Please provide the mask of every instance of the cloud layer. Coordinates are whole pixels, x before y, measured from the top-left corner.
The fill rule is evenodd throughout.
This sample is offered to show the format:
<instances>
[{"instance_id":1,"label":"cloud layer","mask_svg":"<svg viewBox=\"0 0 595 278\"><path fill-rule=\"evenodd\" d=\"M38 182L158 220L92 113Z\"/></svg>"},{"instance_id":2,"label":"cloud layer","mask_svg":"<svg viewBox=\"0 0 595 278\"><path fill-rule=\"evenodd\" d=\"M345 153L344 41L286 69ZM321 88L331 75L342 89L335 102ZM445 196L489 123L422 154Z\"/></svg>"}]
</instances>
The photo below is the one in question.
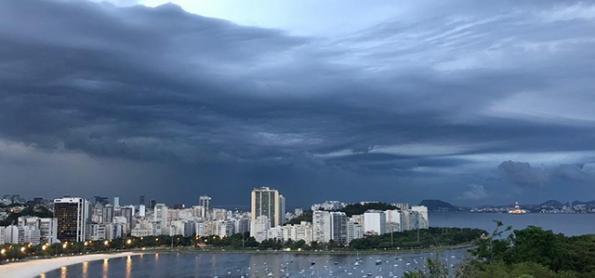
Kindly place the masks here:
<instances>
[{"instance_id":1,"label":"cloud layer","mask_svg":"<svg viewBox=\"0 0 595 278\"><path fill-rule=\"evenodd\" d=\"M414 201L426 198L479 201L489 197L499 201L593 197L595 176L588 166L594 161L595 123L593 84L595 52L595 6L580 2L500 2L481 6L470 0L430 10L427 3L407 8L407 14L346 35L322 37L292 36L280 30L251 27L191 14L172 4L151 8L140 6L123 7L80 1L7 1L0 3L0 169L2 191L36 195L83 194L119 195L131 199L143 194L170 201L194 202L194 195L211 194L224 205L246 205L249 188L263 184L280 188L294 206L324 199L398 199Z\"/></svg>"}]
</instances>

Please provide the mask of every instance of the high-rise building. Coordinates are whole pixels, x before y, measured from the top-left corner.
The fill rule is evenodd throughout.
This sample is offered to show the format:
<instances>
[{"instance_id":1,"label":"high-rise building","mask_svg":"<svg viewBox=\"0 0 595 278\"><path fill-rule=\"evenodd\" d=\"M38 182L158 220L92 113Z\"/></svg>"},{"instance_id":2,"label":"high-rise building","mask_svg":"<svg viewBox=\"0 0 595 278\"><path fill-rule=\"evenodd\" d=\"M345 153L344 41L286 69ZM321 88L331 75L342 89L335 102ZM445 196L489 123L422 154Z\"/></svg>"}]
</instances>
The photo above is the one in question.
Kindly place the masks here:
<instances>
[{"instance_id":1,"label":"high-rise building","mask_svg":"<svg viewBox=\"0 0 595 278\"><path fill-rule=\"evenodd\" d=\"M387 210L385 211L386 223L386 232L389 233L398 232L402 231L401 228L401 215L400 210L396 209L392 210Z\"/></svg>"},{"instance_id":2,"label":"high-rise building","mask_svg":"<svg viewBox=\"0 0 595 278\"><path fill-rule=\"evenodd\" d=\"M56 242L57 242L57 219L55 218L40 218L39 226L40 232L40 239L42 242L46 242L52 244Z\"/></svg>"},{"instance_id":3,"label":"high-rise building","mask_svg":"<svg viewBox=\"0 0 595 278\"><path fill-rule=\"evenodd\" d=\"M100 223L112 223L113 221L114 213L114 209L113 205L109 204L106 204L102 209L102 222Z\"/></svg>"},{"instance_id":4,"label":"high-rise building","mask_svg":"<svg viewBox=\"0 0 595 278\"><path fill-rule=\"evenodd\" d=\"M252 190L251 197L251 218L253 222L259 216L266 216L271 222L271 227L279 226L283 224L284 220L285 210L285 198L280 194L278 190L272 189L268 187L260 187Z\"/></svg>"},{"instance_id":5,"label":"high-rise building","mask_svg":"<svg viewBox=\"0 0 595 278\"><path fill-rule=\"evenodd\" d=\"M313 233L312 238L313 236L313 240L321 243L326 243L330 241L332 236L331 225L331 216L330 212L318 210L319 211L313 211L312 225Z\"/></svg>"},{"instance_id":6,"label":"high-rise building","mask_svg":"<svg viewBox=\"0 0 595 278\"><path fill-rule=\"evenodd\" d=\"M344 245L347 243L347 215L343 212L330 212L330 219L331 221L330 226L330 230L331 234L330 239L339 244Z\"/></svg>"},{"instance_id":7,"label":"high-rise building","mask_svg":"<svg viewBox=\"0 0 595 278\"><path fill-rule=\"evenodd\" d=\"M114 209L115 207L116 209L120 207L119 197L114 197L113 202Z\"/></svg>"},{"instance_id":8,"label":"high-rise building","mask_svg":"<svg viewBox=\"0 0 595 278\"><path fill-rule=\"evenodd\" d=\"M415 221L415 228L421 229L425 229L429 228L428 210L426 206L413 206L412 205L411 210L415 215L416 216Z\"/></svg>"},{"instance_id":9,"label":"high-rise building","mask_svg":"<svg viewBox=\"0 0 595 278\"><path fill-rule=\"evenodd\" d=\"M154 221L153 219L154 224L154 228L156 232L158 235L162 234L166 234L169 228L168 225L168 208L165 204L161 203L157 203L154 208L154 215L153 213Z\"/></svg>"},{"instance_id":10,"label":"high-rise building","mask_svg":"<svg viewBox=\"0 0 595 278\"><path fill-rule=\"evenodd\" d=\"M145 206L145 197L144 195L140 195L139 198L139 207L140 205Z\"/></svg>"},{"instance_id":11,"label":"high-rise building","mask_svg":"<svg viewBox=\"0 0 595 278\"><path fill-rule=\"evenodd\" d=\"M144 204L140 204L142 205L139 205L138 212L138 216L142 218L144 218L146 215L146 209Z\"/></svg>"},{"instance_id":12,"label":"high-rise building","mask_svg":"<svg viewBox=\"0 0 595 278\"><path fill-rule=\"evenodd\" d=\"M355 217L349 218L349 219L347 223L347 243L348 243L355 239L363 238L364 236L364 232L363 223L359 221L360 220Z\"/></svg>"},{"instance_id":13,"label":"high-rise building","mask_svg":"<svg viewBox=\"0 0 595 278\"><path fill-rule=\"evenodd\" d=\"M376 235L380 235L386 233L386 217L384 211L370 210L364 213L364 230L365 234Z\"/></svg>"},{"instance_id":14,"label":"high-rise building","mask_svg":"<svg viewBox=\"0 0 595 278\"><path fill-rule=\"evenodd\" d=\"M413 229L413 226L411 222L411 211L409 210L402 210L400 214L401 218L401 231L407 231Z\"/></svg>"},{"instance_id":15,"label":"high-rise building","mask_svg":"<svg viewBox=\"0 0 595 278\"><path fill-rule=\"evenodd\" d=\"M201 214L200 217L204 218L202 219L206 219L210 216L211 202L212 198L209 196L200 196L199 199L199 206L203 207L202 208Z\"/></svg>"},{"instance_id":16,"label":"high-rise building","mask_svg":"<svg viewBox=\"0 0 595 278\"><path fill-rule=\"evenodd\" d=\"M86 199L75 197L65 197L65 198L54 199L54 216L57 220L57 238L61 241L73 241L80 242L86 240L86 232L87 226L90 220L89 215L89 206Z\"/></svg>"},{"instance_id":17,"label":"high-rise building","mask_svg":"<svg viewBox=\"0 0 595 278\"><path fill-rule=\"evenodd\" d=\"M91 213L91 223L102 223L104 222L103 217L103 211L104 205L96 202L92 207L91 210L90 215Z\"/></svg>"},{"instance_id":18,"label":"high-rise building","mask_svg":"<svg viewBox=\"0 0 595 278\"><path fill-rule=\"evenodd\" d=\"M280 218L279 226L280 225L284 224L286 221L286 215L285 202L285 198L283 195L279 195L279 200Z\"/></svg>"},{"instance_id":19,"label":"high-rise building","mask_svg":"<svg viewBox=\"0 0 595 278\"><path fill-rule=\"evenodd\" d=\"M133 224L133 218L135 210L134 206L124 206L126 207L121 207L120 211L120 215L125 218L126 218L126 223L127 223L129 228L132 228Z\"/></svg>"}]
</instances>

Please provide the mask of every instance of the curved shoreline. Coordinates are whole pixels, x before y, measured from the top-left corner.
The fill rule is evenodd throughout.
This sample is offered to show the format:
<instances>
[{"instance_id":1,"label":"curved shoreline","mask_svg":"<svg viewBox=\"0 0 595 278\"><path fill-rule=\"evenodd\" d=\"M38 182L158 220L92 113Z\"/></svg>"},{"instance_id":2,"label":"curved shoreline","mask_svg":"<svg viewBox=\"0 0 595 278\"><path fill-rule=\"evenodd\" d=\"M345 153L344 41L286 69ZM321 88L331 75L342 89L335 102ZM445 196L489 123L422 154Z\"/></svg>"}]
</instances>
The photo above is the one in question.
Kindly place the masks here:
<instances>
[{"instance_id":1,"label":"curved shoreline","mask_svg":"<svg viewBox=\"0 0 595 278\"><path fill-rule=\"evenodd\" d=\"M134 252L126 251L128 252L114 253L92 254L87 255L58 257L43 259L36 259L0 265L0 278L27 277L36 277L44 273L58 269L62 267L81 263L106 259L116 258L130 256L134 256L142 254L144 252Z\"/></svg>"},{"instance_id":2,"label":"curved shoreline","mask_svg":"<svg viewBox=\"0 0 595 278\"><path fill-rule=\"evenodd\" d=\"M43 273L49 272L67 266L93 261L131 256L136 256L144 254L184 252L193 253L240 254L286 254L310 256L323 255L352 256L387 255L397 255L438 252L442 251L460 249L468 249L474 245L470 244L463 244L454 246L443 246L430 248L392 250L316 250L291 251L279 250L253 250L213 249L161 248L120 252L57 257L40 259L34 259L0 265L0 278L25 277L35 277L39 276Z\"/></svg>"}]
</instances>

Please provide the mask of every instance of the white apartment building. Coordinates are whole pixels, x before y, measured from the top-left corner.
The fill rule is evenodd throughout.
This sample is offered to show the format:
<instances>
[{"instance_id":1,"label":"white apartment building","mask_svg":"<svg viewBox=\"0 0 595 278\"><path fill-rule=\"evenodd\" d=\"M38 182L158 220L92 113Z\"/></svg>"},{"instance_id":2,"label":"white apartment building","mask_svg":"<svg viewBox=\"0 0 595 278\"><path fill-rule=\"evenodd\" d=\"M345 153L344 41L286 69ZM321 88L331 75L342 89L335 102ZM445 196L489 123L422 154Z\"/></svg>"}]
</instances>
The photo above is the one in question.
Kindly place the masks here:
<instances>
[{"instance_id":1,"label":"white apartment building","mask_svg":"<svg viewBox=\"0 0 595 278\"><path fill-rule=\"evenodd\" d=\"M387 210L385 211L386 221L386 231L387 233L398 232L402 231L401 228L401 214L400 210L396 209L392 210Z\"/></svg>"},{"instance_id":2,"label":"white apartment building","mask_svg":"<svg viewBox=\"0 0 595 278\"><path fill-rule=\"evenodd\" d=\"M285 214L285 198L280 194L278 190L272 189L268 187L260 187L252 189L251 198L251 220L254 221L260 216L266 216L271 222L270 227L281 226L284 222Z\"/></svg>"},{"instance_id":3,"label":"white apartment building","mask_svg":"<svg viewBox=\"0 0 595 278\"><path fill-rule=\"evenodd\" d=\"M313 211L313 220L312 224L313 228L313 241L324 243L331 241L331 216L330 212L326 211L316 210L318 211Z\"/></svg>"},{"instance_id":4,"label":"white apartment building","mask_svg":"<svg viewBox=\"0 0 595 278\"><path fill-rule=\"evenodd\" d=\"M270 222L267 216L263 215L261 215L251 222L251 230L250 232L252 237L254 237L257 242L261 242L267 239L268 234L267 233L268 230L271 229Z\"/></svg>"},{"instance_id":5,"label":"white apartment building","mask_svg":"<svg viewBox=\"0 0 595 278\"><path fill-rule=\"evenodd\" d=\"M347 244L353 240L356 239L362 238L364 237L364 233L363 220L359 220L360 217L350 217L347 223Z\"/></svg>"},{"instance_id":6,"label":"white apartment building","mask_svg":"<svg viewBox=\"0 0 595 278\"><path fill-rule=\"evenodd\" d=\"M380 235L386 232L386 217L383 211L370 210L364 213L364 233L371 235Z\"/></svg>"}]
</instances>

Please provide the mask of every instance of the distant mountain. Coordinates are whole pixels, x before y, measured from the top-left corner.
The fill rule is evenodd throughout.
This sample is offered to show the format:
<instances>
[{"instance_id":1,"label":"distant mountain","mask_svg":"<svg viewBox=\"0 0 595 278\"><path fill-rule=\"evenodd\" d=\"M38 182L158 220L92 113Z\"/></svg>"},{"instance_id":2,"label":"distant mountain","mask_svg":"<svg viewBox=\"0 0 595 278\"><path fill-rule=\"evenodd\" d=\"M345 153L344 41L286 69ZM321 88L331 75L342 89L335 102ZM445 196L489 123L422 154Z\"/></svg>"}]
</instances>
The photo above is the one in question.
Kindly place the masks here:
<instances>
[{"instance_id":1,"label":"distant mountain","mask_svg":"<svg viewBox=\"0 0 595 278\"><path fill-rule=\"evenodd\" d=\"M549 200L545 202L544 202L539 205L538 206L542 208L554 208L559 209L563 207L565 205L559 201L555 200Z\"/></svg>"},{"instance_id":2,"label":"distant mountain","mask_svg":"<svg viewBox=\"0 0 595 278\"><path fill-rule=\"evenodd\" d=\"M572 202L572 205L577 205L581 204L590 206L595 207L595 200L591 201L577 201L579 200Z\"/></svg>"},{"instance_id":3,"label":"distant mountain","mask_svg":"<svg viewBox=\"0 0 595 278\"><path fill-rule=\"evenodd\" d=\"M424 200L419 204L428 207L428 210L434 212L449 212L460 211L464 209L455 206L447 202L439 200Z\"/></svg>"}]
</instances>

